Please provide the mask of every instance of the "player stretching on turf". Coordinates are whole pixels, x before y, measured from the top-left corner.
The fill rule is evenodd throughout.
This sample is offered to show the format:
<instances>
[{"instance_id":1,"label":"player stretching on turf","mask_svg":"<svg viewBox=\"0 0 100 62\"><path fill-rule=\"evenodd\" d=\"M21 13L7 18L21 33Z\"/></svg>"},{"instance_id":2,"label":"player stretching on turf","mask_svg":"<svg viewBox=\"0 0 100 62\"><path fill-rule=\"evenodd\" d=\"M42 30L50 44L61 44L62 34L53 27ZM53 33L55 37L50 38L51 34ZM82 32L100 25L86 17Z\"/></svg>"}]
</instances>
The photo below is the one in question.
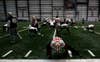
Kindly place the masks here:
<instances>
[{"instance_id":1,"label":"player stretching on turf","mask_svg":"<svg viewBox=\"0 0 100 62\"><path fill-rule=\"evenodd\" d=\"M50 28L54 28L55 22L56 21L49 18L47 19L48 23L48 24Z\"/></svg>"},{"instance_id":2,"label":"player stretching on turf","mask_svg":"<svg viewBox=\"0 0 100 62\"><path fill-rule=\"evenodd\" d=\"M31 25L29 25L29 32L33 32L39 34L37 35L41 35L41 33L39 31L39 24L37 19L34 15L32 18ZM42 36L43 36L43 35L42 34Z\"/></svg>"},{"instance_id":3,"label":"player stretching on turf","mask_svg":"<svg viewBox=\"0 0 100 62\"><path fill-rule=\"evenodd\" d=\"M62 48L66 45L65 44L63 40L59 37L54 37L50 45L51 45L52 48L56 50L57 53L59 53L61 49Z\"/></svg>"},{"instance_id":4,"label":"player stretching on turf","mask_svg":"<svg viewBox=\"0 0 100 62\"><path fill-rule=\"evenodd\" d=\"M94 32L94 29L95 25L93 24L89 24L91 25L86 26L86 30L91 31L89 32Z\"/></svg>"}]
</instances>

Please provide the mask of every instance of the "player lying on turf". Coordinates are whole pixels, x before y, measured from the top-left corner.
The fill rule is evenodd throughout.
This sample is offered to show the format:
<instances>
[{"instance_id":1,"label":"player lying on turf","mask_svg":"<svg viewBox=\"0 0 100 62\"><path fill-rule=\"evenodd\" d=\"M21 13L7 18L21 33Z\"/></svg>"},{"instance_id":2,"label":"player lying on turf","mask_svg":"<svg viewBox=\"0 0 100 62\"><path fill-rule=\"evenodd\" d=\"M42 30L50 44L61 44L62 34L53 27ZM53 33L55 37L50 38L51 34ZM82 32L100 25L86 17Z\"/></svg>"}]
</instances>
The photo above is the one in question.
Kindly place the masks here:
<instances>
[{"instance_id":1,"label":"player lying on turf","mask_svg":"<svg viewBox=\"0 0 100 62\"><path fill-rule=\"evenodd\" d=\"M48 17L47 21L50 28L54 27L53 28L55 27L55 20L53 20L49 18Z\"/></svg>"},{"instance_id":2,"label":"player lying on turf","mask_svg":"<svg viewBox=\"0 0 100 62\"><path fill-rule=\"evenodd\" d=\"M91 24L87 26L82 26L82 28L86 31L87 30L91 32L94 32L95 25Z\"/></svg>"},{"instance_id":3,"label":"player lying on turf","mask_svg":"<svg viewBox=\"0 0 100 62\"><path fill-rule=\"evenodd\" d=\"M40 27L39 26L38 19L34 16L32 16L32 17L31 25L29 25L28 29L29 27L29 31L32 35L32 32L39 34L37 35L42 35L39 30Z\"/></svg>"},{"instance_id":4,"label":"player lying on turf","mask_svg":"<svg viewBox=\"0 0 100 62\"><path fill-rule=\"evenodd\" d=\"M71 19L69 18L64 19L63 23L62 21L57 15L55 19L54 18L55 22L55 27L57 30L58 35L59 35L58 30L59 32L61 28L67 29L67 30L70 34L70 30L69 29L72 23Z\"/></svg>"},{"instance_id":5,"label":"player lying on turf","mask_svg":"<svg viewBox=\"0 0 100 62\"><path fill-rule=\"evenodd\" d=\"M87 26L86 29L91 32L94 32L94 27L96 27L92 24L91 24Z\"/></svg>"}]
</instances>

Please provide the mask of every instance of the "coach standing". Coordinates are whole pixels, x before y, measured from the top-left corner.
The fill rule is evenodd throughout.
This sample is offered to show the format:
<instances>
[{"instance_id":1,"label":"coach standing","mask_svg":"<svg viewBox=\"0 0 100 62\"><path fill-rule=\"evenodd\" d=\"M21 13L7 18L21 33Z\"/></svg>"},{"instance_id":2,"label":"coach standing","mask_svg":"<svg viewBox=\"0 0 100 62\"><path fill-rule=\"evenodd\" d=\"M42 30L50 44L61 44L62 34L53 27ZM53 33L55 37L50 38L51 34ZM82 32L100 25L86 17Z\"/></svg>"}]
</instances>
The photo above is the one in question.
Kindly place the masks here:
<instances>
[{"instance_id":1,"label":"coach standing","mask_svg":"<svg viewBox=\"0 0 100 62\"><path fill-rule=\"evenodd\" d=\"M9 42L14 43L15 43L17 36L17 28L16 30L17 26L16 16L15 18L12 14L12 12L8 12L7 20L9 23L9 32L11 41Z\"/></svg>"}]
</instances>

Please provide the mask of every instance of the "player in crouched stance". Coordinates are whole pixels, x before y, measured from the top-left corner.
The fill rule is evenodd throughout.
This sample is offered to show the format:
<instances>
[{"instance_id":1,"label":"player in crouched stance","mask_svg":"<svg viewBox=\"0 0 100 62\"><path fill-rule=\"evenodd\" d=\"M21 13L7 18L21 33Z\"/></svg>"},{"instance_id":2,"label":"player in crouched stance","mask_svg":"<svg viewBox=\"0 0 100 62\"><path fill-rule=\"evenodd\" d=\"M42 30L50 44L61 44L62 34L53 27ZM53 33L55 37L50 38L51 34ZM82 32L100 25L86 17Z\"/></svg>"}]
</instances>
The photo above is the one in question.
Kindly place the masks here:
<instances>
[{"instance_id":1,"label":"player in crouched stance","mask_svg":"<svg viewBox=\"0 0 100 62\"><path fill-rule=\"evenodd\" d=\"M29 29L29 33L32 34L32 33L36 33L41 36L44 36L40 33L39 29L41 27L39 26L38 19L34 16L33 15L31 23L28 28Z\"/></svg>"}]
</instances>

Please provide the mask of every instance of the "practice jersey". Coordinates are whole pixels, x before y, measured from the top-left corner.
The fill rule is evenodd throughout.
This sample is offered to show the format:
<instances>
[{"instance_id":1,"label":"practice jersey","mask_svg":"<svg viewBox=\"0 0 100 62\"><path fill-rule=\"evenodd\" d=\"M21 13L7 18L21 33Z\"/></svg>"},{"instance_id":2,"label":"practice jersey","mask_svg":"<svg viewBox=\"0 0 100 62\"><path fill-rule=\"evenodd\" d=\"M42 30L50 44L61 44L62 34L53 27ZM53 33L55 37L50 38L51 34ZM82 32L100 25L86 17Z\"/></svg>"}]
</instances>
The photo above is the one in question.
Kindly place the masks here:
<instances>
[{"instance_id":1,"label":"practice jersey","mask_svg":"<svg viewBox=\"0 0 100 62\"><path fill-rule=\"evenodd\" d=\"M50 25L50 26L54 26L55 20L52 21L52 20L49 21Z\"/></svg>"},{"instance_id":2,"label":"practice jersey","mask_svg":"<svg viewBox=\"0 0 100 62\"><path fill-rule=\"evenodd\" d=\"M66 22L71 23L71 19L70 18L66 18Z\"/></svg>"},{"instance_id":3,"label":"practice jersey","mask_svg":"<svg viewBox=\"0 0 100 62\"><path fill-rule=\"evenodd\" d=\"M61 24L61 19L60 18L56 18L54 19L57 26L60 26Z\"/></svg>"},{"instance_id":4,"label":"practice jersey","mask_svg":"<svg viewBox=\"0 0 100 62\"><path fill-rule=\"evenodd\" d=\"M58 43L59 43L61 48L65 46L65 44L63 40L61 40L63 39L59 37L55 37L55 39L54 37L51 43L51 47L54 48L56 48L55 44L56 45Z\"/></svg>"}]
</instances>

